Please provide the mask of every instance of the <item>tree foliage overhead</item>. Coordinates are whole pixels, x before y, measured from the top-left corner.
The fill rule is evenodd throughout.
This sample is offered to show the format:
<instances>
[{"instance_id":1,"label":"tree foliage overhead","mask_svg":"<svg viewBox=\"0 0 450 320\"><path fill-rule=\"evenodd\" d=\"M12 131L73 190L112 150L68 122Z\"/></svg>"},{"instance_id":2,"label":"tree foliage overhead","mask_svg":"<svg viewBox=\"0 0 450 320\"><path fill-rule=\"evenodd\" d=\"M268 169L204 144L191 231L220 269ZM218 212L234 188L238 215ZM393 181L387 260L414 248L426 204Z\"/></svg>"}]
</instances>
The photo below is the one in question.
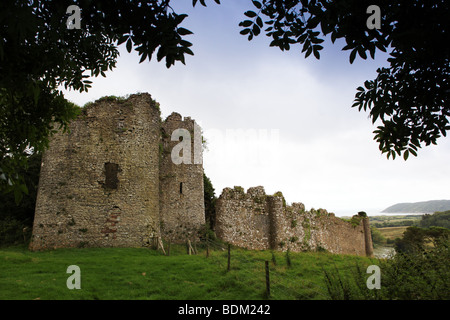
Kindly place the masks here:
<instances>
[{"instance_id":1,"label":"tree foliage overhead","mask_svg":"<svg viewBox=\"0 0 450 320\"><path fill-rule=\"evenodd\" d=\"M77 1L11 0L1 0L0 5L0 191L14 191L17 200L28 191L23 177L18 172L27 165L26 150L43 151L48 143L48 137L58 129L66 128L69 121L75 117L79 109L64 98L60 88L87 91L91 83L88 77L101 75L105 77L105 71L114 69L119 52L117 46L124 42L129 53L134 47L140 57L140 62L151 59L155 53L158 61L165 59L166 66L171 67L177 60L185 64L185 54L192 55L191 43L183 39L190 31L179 26L187 15L175 13L169 5L169 0L138 1L126 0L81 0ZM68 29L67 22L70 16L67 12L68 6L76 4L81 10L81 29Z\"/></svg>"},{"instance_id":2,"label":"tree foliage overhead","mask_svg":"<svg viewBox=\"0 0 450 320\"><path fill-rule=\"evenodd\" d=\"M124 44L128 52L137 50L141 62L150 61L153 57L171 67L178 61L184 64L186 55L193 55L190 42L183 38L193 33L180 25L188 15L176 13L170 5L171 0L150 0L144 1L122 0L1 0L0 5L0 191L14 191L18 200L27 189L24 178L20 176L18 169L26 167L27 159L26 150L43 151L48 144L48 137L58 129L66 129L69 122L80 110L64 98L60 88L87 91L91 84L89 77L103 75L115 67L118 56L118 45ZM390 68L380 68L376 79L366 81L357 91L353 106L368 112L373 122L382 121L374 133L381 151L392 157L403 154L405 159L411 154L415 155L422 144L433 144L449 130L449 76L450 72L449 59L449 1L443 0L250 0L249 5L256 9L246 11L241 33L252 39L263 32L272 39L271 45L285 51L298 44L306 57L312 55L319 59L325 36L330 36L333 43L342 38L346 43L342 50L348 50L351 64L357 55L364 59L373 58L377 50L390 52ZM81 29L68 29L66 24L69 16L66 9L75 3L81 10ZM381 10L381 29L367 28L367 7L377 5ZM192 5L206 5L206 0L193 0Z\"/></svg>"},{"instance_id":3,"label":"tree foliage overhead","mask_svg":"<svg viewBox=\"0 0 450 320\"><path fill-rule=\"evenodd\" d=\"M263 32L272 39L270 46L278 47L284 51L296 45L300 46L306 58L312 54L319 60L325 36L329 35L333 44L337 39L344 38L346 45L341 49L350 51L349 60L352 64L358 54L363 59L374 58L376 51L389 51L389 68L379 68L377 79L368 80L358 88L353 106L368 112L373 122L382 121L374 132L380 149L388 158L403 154L405 161L410 154L417 155L417 150L423 145L435 144L438 138L446 135L446 131L450 129L449 119L450 113L449 97L450 93L450 48L447 44L450 39L449 30L450 2L446 0L264 0L257 1L253 0L253 4L256 9L245 12L247 19L241 22L241 34L247 35L249 40ZM366 10L372 5L377 5L381 12L381 29L369 29L366 22L370 17Z\"/></svg>"}]
</instances>

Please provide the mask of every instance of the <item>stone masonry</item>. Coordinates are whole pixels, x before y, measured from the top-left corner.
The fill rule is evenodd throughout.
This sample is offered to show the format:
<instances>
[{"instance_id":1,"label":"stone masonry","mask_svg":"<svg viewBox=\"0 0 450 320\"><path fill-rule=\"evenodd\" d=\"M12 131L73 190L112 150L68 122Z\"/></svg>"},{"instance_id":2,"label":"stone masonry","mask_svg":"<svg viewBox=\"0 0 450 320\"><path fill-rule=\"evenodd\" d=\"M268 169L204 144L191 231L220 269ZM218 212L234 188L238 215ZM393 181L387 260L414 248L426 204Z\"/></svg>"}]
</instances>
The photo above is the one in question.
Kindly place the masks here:
<instances>
[{"instance_id":1,"label":"stone masonry","mask_svg":"<svg viewBox=\"0 0 450 320\"><path fill-rule=\"evenodd\" d=\"M369 226L367 217L355 216L348 222L336 217L324 209L305 211L305 206L301 203L295 203L287 206L284 198L280 192L272 196L266 195L263 187L257 187L249 188L246 194L242 187L225 188L217 201L216 210L216 233L219 238L234 245L251 249L262 250L266 249L300 251L311 250L325 250L332 253L362 255L372 256L373 249Z\"/></svg>"},{"instance_id":2,"label":"stone masonry","mask_svg":"<svg viewBox=\"0 0 450 320\"><path fill-rule=\"evenodd\" d=\"M171 130L178 128L192 129L195 122L189 118L184 119L178 114L174 113L163 123L160 117L159 104L152 99L150 94L131 95L128 99L103 98L83 108L81 115L70 124L68 132L58 132L51 139L49 148L43 155L33 230L30 249L34 250L63 247L135 247L147 245L151 238L170 234L173 241L184 241L188 238L196 236L195 232L205 222L203 192L203 168L201 164L172 164L169 147L175 143L171 141Z\"/></svg>"},{"instance_id":3,"label":"stone masonry","mask_svg":"<svg viewBox=\"0 0 450 320\"><path fill-rule=\"evenodd\" d=\"M83 108L81 113L69 126L68 132L58 132L51 137L49 147L43 155L30 250L36 250L66 247L135 247L148 246L156 236L177 243L198 239L198 231L205 223L201 130L194 120L174 112L162 122L158 103L147 93L130 95L127 99L104 97ZM215 232L219 238L234 245L251 249L264 249L302 251L323 249L333 253L364 255L372 255L373 250L368 218L355 215L349 223L322 209L306 211L302 203L287 204L282 194L266 195L263 187L249 188L246 194L241 187L224 189L216 204L216 219ZM182 164L173 161L174 149L183 160ZM191 148L176 149L182 144ZM181 130L185 131L181 137L176 134Z\"/></svg>"}]
</instances>

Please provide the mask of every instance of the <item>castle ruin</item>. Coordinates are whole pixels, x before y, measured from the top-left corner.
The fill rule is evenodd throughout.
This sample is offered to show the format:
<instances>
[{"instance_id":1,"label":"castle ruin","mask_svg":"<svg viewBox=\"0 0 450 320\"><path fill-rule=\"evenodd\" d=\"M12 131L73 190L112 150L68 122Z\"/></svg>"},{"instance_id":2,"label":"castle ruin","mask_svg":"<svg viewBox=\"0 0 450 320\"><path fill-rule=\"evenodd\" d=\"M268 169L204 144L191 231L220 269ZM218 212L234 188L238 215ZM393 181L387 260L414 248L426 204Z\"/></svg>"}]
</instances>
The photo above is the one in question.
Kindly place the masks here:
<instances>
[{"instance_id":1,"label":"castle ruin","mask_svg":"<svg viewBox=\"0 0 450 320\"><path fill-rule=\"evenodd\" d=\"M225 188L216 203L216 233L219 238L234 245L250 249L263 250L269 249L276 250L307 251L313 250L318 251L323 250L333 253L373 256L373 247L368 218L362 215L354 216L349 223L322 209L306 211L303 203L293 203L288 206L281 192L272 195L266 195L264 188L260 186L247 189L246 194L242 187Z\"/></svg>"},{"instance_id":2,"label":"castle ruin","mask_svg":"<svg viewBox=\"0 0 450 320\"><path fill-rule=\"evenodd\" d=\"M195 121L174 112L162 122L158 105L147 92L120 99L113 97L104 97L84 107L80 115L70 123L68 132L58 132L51 137L49 147L43 154L30 250L36 250L69 247L138 247L150 245L153 239L158 238L175 242L198 239L198 231L205 222L203 171L201 150L202 138L196 132L199 128ZM373 251L368 218L356 215L351 222L346 222L323 209L306 211L302 203L287 204L281 192L272 196L266 195L263 187L249 188L246 194L240 186L233 189L225 188L217 201L215 231L219 239L237 246L260 250L264 249L302 251L323 249L333 253L371 255ZM181 142L190 143L190 151L183 149L183 163L173 162L173 152ZM173 134L181 128L188 135L181 138Z\"/></svg>"},{"instance_id":3,"label":"castle ruin","mask_svg":"<svg viewBox=\"0 0 450 320\"><path fill-rule=\"evenodd\" d=\"M161 121L159 106L148 94L137 94L125 99L106 97L84 107L81 114L69 124L69 132L59 132L52 136L49 147L43 156L30 250L64 247L127 247L146 246L153 237L162 237L180 242L190 238L195 238L197 230L205 223L203 185L203 164L172 164L170 149L180 141L171 141L172 130L183 128L192 133L196 122L188 117L183 119L178 113L172 113L165 121Z\"/></svg>"}]
</instances>

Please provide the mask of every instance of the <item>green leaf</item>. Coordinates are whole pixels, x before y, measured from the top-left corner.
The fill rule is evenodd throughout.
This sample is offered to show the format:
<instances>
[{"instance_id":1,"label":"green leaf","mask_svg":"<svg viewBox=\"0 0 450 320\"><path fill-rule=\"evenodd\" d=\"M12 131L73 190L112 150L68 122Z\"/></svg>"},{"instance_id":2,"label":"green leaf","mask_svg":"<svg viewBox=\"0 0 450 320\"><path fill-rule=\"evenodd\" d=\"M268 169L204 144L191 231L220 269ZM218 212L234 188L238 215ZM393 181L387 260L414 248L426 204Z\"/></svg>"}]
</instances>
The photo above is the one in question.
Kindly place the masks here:
<instances>
[{"instance_id":1,"label":"green leaf","mask_svg":"<svg viewBox=\"0 0 450 320\"><path fill-rule=\"evenodd\" d=\"M250 20L246 20L241 22L240 21L239 26L245 27L248 27L252 25L254 23Z\"/></svg>"},{"instance_id":2,"label":"green leaf","mask_svg":"<svg viewBox=\"0 0 450 320\"><path fill-rule=\"evenodd\" d=\"M415 156L416 157L417 157L417 153L414 149L410 148L409 151L409 152Z\"/></svg>"},{"instance_id":3,"label":"green leaf","mask_svg":"<svg viewBox=\"0 0 450 320\"><path fill-rule=\"evenodd\" d=\"M19 183L19 187L21 191L22 192L27 195L29 194L28 188L27 187L25 183L21 183L20 185Z\"/></svg>"},{"instance_id":4,"label":"green leaf","mask_svg":"<svg viewBox=\"0 0 450 320\"><path fill-rule=\"evenodd\" d=\"M409 151L407 150L405 151L404 152L403 157L405 161L408 159L409 155Z\"/></svg>"},{"instance_id":5,"label":"green leaf","mask_svg":"<svg viewBox=\"0 0 450 320\"><path fill-rule=\"evenodd\" d=\"M306 52L305 58L306 58L311 54L313 50L312 51L312 47L309 47Z\"/></svg>"},{"instance_id":6,"label":"green leaf","mask_svg":"<svg viewBox=\"0 0 450 320\"><path fill-rule=\"evenodd\" d=\"M126 48L129 53L131 52L132 48L132 43L131 38L128 38L126 45Z\"/></svg>"},{"instance_id":7,"label":"green leaf","mask_svg":"<svg viewBox=\"0 0 450 320\"><path fill-rule=\"evenodd\" d=\"M261 29L263 27L263 23L262 19L258 16L256 19L257 26L258 25Z\"/></svg>"},{"instance_id":8,"label":"green leaf","mask_svg":"<svg viewBox=\"0 0 450 320\"><path fill-rule=\"evenodd\" d=\"M181 27L177 29L179 35L183 36L186 35L193 34L193 32L191 32L191 31Z\"/></svg>"},{"instance_id":9,"label":"green leaf","mask_svg":"<svg viewBox=\"0 0 450 320\"><path fill-rule=\"evenodd\" d=\"M257 24L254 24L252 30L254 35L257 36L260 34L260 30L261 30Z\"/></svg>"},{"instance_id":10,"label":"green leaf","mask_svg":"<svg viewBox=\"0 0 450 320\"><path fill-rule=\"evenodd\" d=\"M254 6L258 9L261 9L262 8L262 4L258 1L252 0L254 1L252 1Z\"/></svg>"},{"instance_id":11,"label":"green leaf","mask_svg":"<svg viewBox=\"0 0 450 320\"><path fill-rule=\"evenodd\" d=\"M367 56L363 47L362 46L358 46L360 47L356 47L358 48L358 52L361 58L363 58L365 61L367 58Z\"/></svg>"},{"instance_id":12,"label":"green leaf","mask_svg":"<svg viewBox=\"0 0 450 320\"><path fill-rule=\"evenodd\" d=\"M142 55L140 60L139 63L142 63L147 58L147 54L145 51ZM104 74L102 71L102 76Z\"/></svg>"},{"instance_id":13,"label":"green leaf","mask_svg":"<svg viewBox=\"0 0 450 320\"><path fill-rule=\"evenodd\" d=\"M353 49L350 54L349 61L350 59L350 64L352 64L356 57L356 53L358 51L355 49Z\"/></svg>"},{"instance_id":14,"label":"green leaf","mask_svg":"<svg viewBox=\"0 0 450 320\"><path fill-rule=\"evenodd\" d=\"M21 191L19 190L21 189L15 188L14 190L14 194L15 202L18 206L19 205L23 197L23 195Z\"/></svg>"},{"instance_id":15,"label":"green leaf","mask_svg":"<svg viewBox=\"0 0 450 320\"><path fill-rule=\"evenodd\" d=\"M118 46L126 41L128 41L126 40L130 37L126 35L122 35L124 36L120 36L120 38L118 40L117 44Z\"/></svg>"},{"instance_id":16,"label":"green leaf","mask_svg":"<svg viewBox=\"0 0 450 320\"><path fill-rule=\"evenodd\" d=\"M244 14L248 17L252 18L257 16L258 15L254 12L249 10L250 11L246 11Z\"/></svg>"},{"instance_id":17,"label":"green leaf","mask_svg":"<svg viewBox=\"0 0 450 320\"><path fill-rule=\"evenodd\" d=\"M320 54L318 50L314 49L313 52L314 56L318 59L320 59Z\"/></svg>"}]
</instances>

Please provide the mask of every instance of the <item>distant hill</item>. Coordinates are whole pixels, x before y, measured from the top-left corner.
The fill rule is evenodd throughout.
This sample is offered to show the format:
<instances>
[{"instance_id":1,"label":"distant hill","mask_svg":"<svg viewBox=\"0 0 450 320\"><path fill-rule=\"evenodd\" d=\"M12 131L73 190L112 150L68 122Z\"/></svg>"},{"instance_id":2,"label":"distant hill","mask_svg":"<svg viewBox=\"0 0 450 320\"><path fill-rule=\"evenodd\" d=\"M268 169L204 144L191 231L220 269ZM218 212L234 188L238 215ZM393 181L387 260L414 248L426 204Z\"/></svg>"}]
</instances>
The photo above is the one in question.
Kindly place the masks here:
<instances>
[{"instance_id":1,"label":"distant hill","mask_svg":"<svg viewBox=\"0 0 450 320\"><path fill-rule=\"evenodd\" d=\"M427 201L411 203L399 203L389 207L383 210L382 213L433 213L437 211L445 211L450 210L450 200L430 200L432 201Z\"/></svg>"}]
</instances>

